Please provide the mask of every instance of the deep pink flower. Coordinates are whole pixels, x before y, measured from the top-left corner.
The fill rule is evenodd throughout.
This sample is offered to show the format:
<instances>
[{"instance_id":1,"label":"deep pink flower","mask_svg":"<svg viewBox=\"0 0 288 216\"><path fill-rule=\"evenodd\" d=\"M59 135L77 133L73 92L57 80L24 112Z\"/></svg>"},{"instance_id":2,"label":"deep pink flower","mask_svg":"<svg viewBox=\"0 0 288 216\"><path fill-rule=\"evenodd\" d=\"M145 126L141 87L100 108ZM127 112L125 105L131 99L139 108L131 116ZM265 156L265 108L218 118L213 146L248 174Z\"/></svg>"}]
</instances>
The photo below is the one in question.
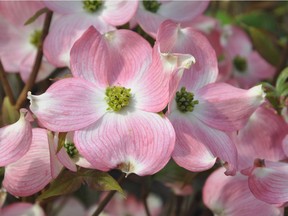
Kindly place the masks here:
<instances>
[{"instance_id":1,"label":"deep pink flower","mask_svg":"<svg viewBox=\"0 0 288 216\"><path fill-rule=\"evenodd\" d=\"M181 23L186 22L191 22L195 18L204 12L207 7L208 7L209 1L180 1L182 2L174 1L155 1L157 0L148 1L140 1L137 11L134 18L132 22L134 25L138 23L144 31L153 37L155 37L159 27L162 22L168 19L177 22Z\"/></svg>"},{"instance_id":2,"label":"deep pink flower","mask_svg":"<svg viewBox=\"0 0 288 216\"><path fill-rule=\"evenodd\" d=\"M252 215L282 216L284 213L284 208L279 208L275 207L255 198L249 189L248 184L247 177L239 173L235 176L225 176L223 173L224 168L220 168L212 173L208 178L204 186L203 191L203 199L204 203L208 208L212 210L215 215L231 215L235 216Z\"/></svg>"},{"instance_id":3,"label":"deep pink flower","mask_svg":"<svg viewBox=\"0 0 288 216\"><path fill-rule=\"evenodd\" d=\"M179 84L175 98L171 100L168 116L172 123L176 132L176 143L172 158L181 166L192 171L202 171L212 167L218 157L228 163L227 174L235 174L237 167L237 155L236 148L233 142L230 138L224 131L236 131L243 127L251 115L264 100L264 93L260 85L248 90L239 89L224 83L215 83L218 74L217 65L217 61L215 53L205 37L191 28L182 28L177 24L170 21L165 21L160 27L157 37L161 52L167 52L188 53L195 57L196 63L187 71L183 73L183 76Z\"/></svg>"},{"instance_id":4,"label":"deep pink flower","mask_svg":"<svg viewBox=\"0 0 288 216\"><path fill-rule=\"evenodd\" d=\"M44 2L48 8L60 15L55 21L53 25L51 26L50 31L44 43L44 52L50 62L57 67L70 66L70 50L75 42L90 26L94 26L101 34L115 29L115 26L119 26L128 22L135 13L138 5L138 1L126 1L122 0L116 1L68 1L48 1L44 1Z\"/></svg>"},{"instance_id":5,"label":"deep pink flower","mask_svg":"<svg viewBox=\"0 0 288 216\"><path fill-rule=\"evenodd\" d=\"M22 157L27 152L30 147L32 138L32 129L30 123L31 120L32 122L32 117L30 113L25 109L21 109L20 112L20 117L18 121L16 123L0 128L0 167L6 166L16 161Z\"/></svg>"},{"instance_id":6,"label":"deep pink flower","mask_svg":"<svg viewBox=\"0 0 288 216\"><path fill-rule=\"evenodd\" d=\"M38 43L39 44L44 21L44 16L40 16L37 20L30 24L25 26L24 23L39 10L45 7L43 3L39 1L2 1L0 4L0 26L1 30L0 43L0 58L5 70L8 72L19 72L23 81L27 81L32 70L36 56ZM36 82L45 79L55 68L47 62L44 57Z\"/></svg>"},{"instance_id":7,"label":"deep pink flower","mask_svg":"<svg viewBox=\"0 0 288 216\"><path fill-rule=\"evenodd\" d=\"M168 103L169 97L169 89L170 71L165 69L170 67L165 58L158 51L157 45L153 51L148 42L134 32L126 30L120 30L106 33L101 35L94 27L90 27L75 44L71 51L71 70L74 78L63 79L55 83L43 94L38 96L27 95L31 102L30 108L44 126L51 130L58 131L75 131L74 141L79 151L95 168L105 171L114 168L118 168L127 173L135 173L141 175L151 174L160 170L169 160L174 147L175 137L173 127L166 117L156 113L162 111Z\"/></svg>"}]
</instances>

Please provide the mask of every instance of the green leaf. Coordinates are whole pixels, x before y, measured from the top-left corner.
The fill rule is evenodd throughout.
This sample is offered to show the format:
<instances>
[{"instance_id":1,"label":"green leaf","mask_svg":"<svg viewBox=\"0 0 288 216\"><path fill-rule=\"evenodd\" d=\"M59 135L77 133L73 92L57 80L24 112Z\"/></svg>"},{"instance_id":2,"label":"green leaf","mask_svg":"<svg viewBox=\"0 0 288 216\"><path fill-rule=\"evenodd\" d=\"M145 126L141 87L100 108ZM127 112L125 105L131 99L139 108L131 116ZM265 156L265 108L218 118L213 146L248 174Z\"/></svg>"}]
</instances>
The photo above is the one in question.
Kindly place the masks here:
<instances>
[{"instance_id":1,"label":"green leaf","mask_svg":"<svg viewBox=\"0 0 288 216\"><path fill-rule=\"evenodd\" d=\"M49 9L45 7L46 8L43 8L39 10L31 17L24 23L24 25L28 25L32 23L40 16L45 13L49 11Z\"/></svg>"},{"instance_id":2,"label":"green leaf","mask_svg":"<svg viewBox=\"0 0 288 216\"><path fill-rule=\"evenodd\" d=\"M270 14L266 12L262 11L254 11L247 14L242 14L236 17L235 20L236 24L240 24L238 25L244 24L248 26L266 30L271 32L275 32L277 30L278 24L277 20Z\"/></svg>"},{"instance_id":3,"label":"green leaf","mask_svg":"<svg viewBox=\"0 0 288 216\"><path fill-rule=\"evenodd\" d=\"M119 192L124 195L124 191L123 190L116 180L111 176L108 173L95 170L86 170L88 169L81 171L81 174L79 175L83 176L85 181L88 185L90 187L96 190L101 191L106 191L115 190Z\"/></svg>"},{"instance_id":4,"label":"green leaf","mask_svg":"<svg viewBox=\"0 0 288 216\"><path fill-rule=\"evenodd\" d=\"M9 98L6 96L4 99L2 106L2 121L3 125L6 125L14 123L19 120L20 115L18 111L10 102Z\"/></svg>"},{"instance_id":5,"label":"green leaf","mask_svg":"<svg viewBox=\"0 0 288 216\"><path fill-rule=\"evenodd\" d=\"M81 185L83 181L83 179L80 175L80 177L75 173L73 173L69 171L64 170L50 185L48 189L41 194L37 199L38 201L45 199L55 196L63 195L72 193L80 188Z\"/></svg>"},{"instance_id":6,"label":"green leaf","mask_svg":"<svg viewBox=\"0 0 288 216\"><path fill-rule=\"evenodd\" d=\"M81 184L86 183L92 188L96 190L102 191L106 191L115 190L119 192L124 195L124 193L122 189L116 180L107 173L95 170L81 168L77 173L65 170L50 184L49 188L40 195L36 200L41 200L56 196L62 195L69 194L74 192L80 188Z\"/></svg>"},{"instance_id":7,"label":"green leaf","mask_svg":"<svg viewBox=\"0 0 288 216\"><path fill-rule=\"evenodd\" d=\"M276 82L276 89L277 93L282 94L282 92L286 90L287 88L288 90L288 67L286 67L279 75Z\"/></svg>"},{"instance_id":8,"label":"green leaf","mask_svg":"<svg viewBox=\"0 0 288 216\"><path fill-rule=\"evenodd\" d=\"M179 166L172 160L161 170L161 171L154 175L154 178L159 181L164 183L171 182L180 182L189 183L190 179L196 174L194 173L189 171Z\"/></svg>"},{"instance_id":9,"label":"green leaf","mask_svg":"<svg viewBox=\"0 0 288 216\"><path fill-rule=\"evenodd\" d=\"M270 63L275 66L277 66L279 63L280 58L280 54L274 43L272 41L270 37L265 32L253 27L249 27L245 26L248 31L252 39L254 45L256 49L260 54L263 58L264 58Z\"/></svg>"},{"instance_id":10,"label":"green leaf","mask_svg":"<svg viewBox=\"0 0 288 216\"><path fill-rule=\"evenodd\" d=\"M231 24L233 20L233 19L226 11L221 10L217 11L217 12L215 16L217 20L219 20L222 25Z\"/></svg>"}]
</instances>

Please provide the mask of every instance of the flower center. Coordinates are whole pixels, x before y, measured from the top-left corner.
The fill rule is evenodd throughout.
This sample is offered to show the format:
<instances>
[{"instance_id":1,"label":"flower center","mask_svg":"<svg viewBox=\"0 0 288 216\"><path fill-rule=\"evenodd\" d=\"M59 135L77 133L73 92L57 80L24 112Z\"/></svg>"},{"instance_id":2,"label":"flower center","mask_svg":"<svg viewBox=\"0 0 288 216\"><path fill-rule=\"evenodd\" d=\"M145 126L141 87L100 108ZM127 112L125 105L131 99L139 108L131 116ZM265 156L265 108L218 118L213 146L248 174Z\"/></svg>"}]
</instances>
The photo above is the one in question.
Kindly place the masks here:
<instances>
[{"instance_id":1,"label":"flower center","mask_svg":"<svg viewBox=\"0 0 288 216\"><path fill-rule=\"evenodd\" d=\"M176 96L175 100L176 100L178 110L185 113L186 112L192 112L194 110L194 106L200 102L198 100L194 100L194 94L190 92L187 92L185 87L183 87L180 89L181 90L176 92Z\"/></svg>"},{"instance_id":2,"label":"flower center","mask_svg":"<svg viewBox=\"0 0 288 216\"><path fill-rule=\"evenodd\" d=\"M79 152L78 151L73 143L68 143L70 142L64 144L64 149L65 147L66 151L71 158L76 157L74 156L78 155Z\"/></svg>"},{"instance_id":3,"label":"flower center","mask_svg":"<svg viewBox=\"0 0 288 216\"><path fill-rule=\"evenodd\" d=\"M240 72L244 72L247 68L247 63L246 59L240 56L236 56L233 60L234 67Z\"/></svg>"},{"instance_id":4,"label":"flower center","mask_svg":"<svg viewBox=\"0 0 288 216\"><path fill-rule=\"evenodd\" d=\"M39 45L41 40L42 32L41 30L35 30L30 36L30 43L36 47L38 48Z\"/></svg>"},{"instance_id":5,"label":"flower center","mask_svg":"<svg viewBox=\"0 0 288 216\"><path fill-rule=\"evenodd\" d=\"M90 13L93 13L99 10L103 4L104 3L100 0L83 0L83 6L84 10L85 10Z\"/></svg>"},{"instance_id":6,"label":"flower center","mask_svg":"<svg viewBox=\"0 0 288 216\"><path fill-rule=\"evenodd\" d=\"M109 109L108 107L107 110L120 111L121 109L129 104L131 96L131 92L130 94L131 89L126 89L125 87L117 86L111 86L113 87L108 87L106 90L106 95L105 99L108 105L109 105Z\"/></svg>"},{"instance_id":7,"label":"flower center","mask_svg":"<svg viewBox=\"0 0 288 216\"><path fill-rule=\"evenodd\" d=\"M154 0L143 0L143 4L145 9L153 13L156 13L158 10L161 4L161 3L158 2Z\"/></svg>"}]
</instances>

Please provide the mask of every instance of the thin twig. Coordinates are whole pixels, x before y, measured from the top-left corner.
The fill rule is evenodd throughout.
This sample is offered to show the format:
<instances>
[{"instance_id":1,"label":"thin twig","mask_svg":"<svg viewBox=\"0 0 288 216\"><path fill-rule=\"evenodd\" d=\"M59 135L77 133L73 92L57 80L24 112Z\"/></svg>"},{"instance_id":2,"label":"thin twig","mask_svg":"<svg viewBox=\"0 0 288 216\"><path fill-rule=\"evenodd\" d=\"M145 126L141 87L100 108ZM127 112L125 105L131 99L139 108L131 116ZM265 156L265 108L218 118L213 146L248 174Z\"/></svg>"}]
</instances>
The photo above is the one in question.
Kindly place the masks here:
<instances>
[{"instance_id":1,"label":"thin twig","mask_svg":"<svg viewBox=\"0 0 288 216\"><path fill-rule=\"evenodd\" d=\"M150 176L146 176L148 177L144 177L142 184L142 200L144 205L145 213L146 211L146 216L151 216L151 215L148 205L147 199L150 192Z\"/></svg>"},{"instance_id":2,"label":"thin twig","mask_svg":"<svg viewBox=\"0 0 288 216\"><path fill-rule=\"evenodd\" d=\"M97 216L103 211L106 206L110 201L114 195L117 191L115 190L111 191L109 191L109 192L102 202L101 202L96 210L92 216ZM120 184L124 179L126 175L125 173L122 173L118 180L116 181Z\"/></svg>"},{"instance_id":3,"label":"thin twig","mask_svg":"<svg viewBox=\"0 0 288 216\"><path fill-rule=\"evenodd\" d=\"M43 42L48 33L50 26L52 18L53 13L50 11L49 10L46 14L43 29L40 44L39 44L35 61L34 65L31 73L29 79L25 85L20 95L17 100L16 105L15 104L16 109L20 109L21 107L24 103L27 97L27 93L31 90L34 84L38 74L39 70L41 66L43 54Z\"/></svg>"},{"instance_id":4,"label":"thin twig","mask_svg":"<svg viewBox=\"0 0 288 216\"><path fill-rule=\"evenodd\" d=\"M1 60L0 61L0 80L1 82L6 95L9 99L11 104L14 105L15 105L15 101L12 90L6 76L6 74L3 66Z\"/></svg>"}]
</instances>

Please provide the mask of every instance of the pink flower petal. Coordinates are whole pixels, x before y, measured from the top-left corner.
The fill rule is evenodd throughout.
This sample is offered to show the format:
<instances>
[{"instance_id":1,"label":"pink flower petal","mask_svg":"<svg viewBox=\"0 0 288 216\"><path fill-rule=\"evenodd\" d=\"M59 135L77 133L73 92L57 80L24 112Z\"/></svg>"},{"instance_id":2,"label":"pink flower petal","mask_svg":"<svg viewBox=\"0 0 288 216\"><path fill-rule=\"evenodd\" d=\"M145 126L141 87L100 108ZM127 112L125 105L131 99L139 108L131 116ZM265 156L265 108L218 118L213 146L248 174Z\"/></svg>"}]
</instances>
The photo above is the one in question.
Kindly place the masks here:
<instances>
[{"instance_id":1,"label":"pink flower petal","mask_svg":"<svg viewBox=\"0 0 288 216\"><path fill-rule=\"evenodd\" d=\"M128 22L134 15L138 6L138 1L115 1L111 0L109 1L105 1L104 3L105 9L104 9L102 14L101 15L106 22L114 26L121 25L122 25Z\"/></svg>"},{"instance_id":2,"label":"pink flower petal","mask_svg":"<svg viewBox=\"0 0 288 216\"><path fill-rule=\"evenodd\" d=\"M18 121L16 123L0 128L0 167L5 166L9 164L18 160L19 159L29 150L32 138L32 129L30 123L29 114L27 110L25 109L21 109L20 112L20 117Z\"/></svg>"},{"instance_id":3,"label":"pink flower petal","mask_svg":"<svg viewBox=\"0 0 288 216\"><path fill-rule=\"evenodd\" d=\"M117 85L124 86L136 77L143 66L142 66L147 57L151 55L152 49L148 42L143 38L137 34L131 31L125 30L112 31L102 35L94 28L90 27L80 39L74 45L71 52L71 69L74 76L83 78L97 83L97 85L107 85L107 78L110 85ZM87 61L83 61L84 58Z\"/></svg>"},{"instance_id":4,"label":"pink flower petal","mask_svg":"<svg viewBox=\"0 0 288 216\"><path fill-rule=\"evenodd\" d=\"M166 18L161 16L158 14L152 13L148 11L145 10L143 5L139 3L139 7L135 15L135 19L144 31L154 38L156 38L156 34L159 27L162 22L166 20Z\"/></svg>"},{"instance_id":5,"label":"pink flower petal","mask_svg":"<svg viewBox=\"0 0 288 216\"><path fill-rule=\"evenodd\" d=\"M261 85L252 88L248 90L239 89L224 83L216 83L214 84L210 84L198 90L195 94L196 99L199 100L199 104L196 105L193 112L197 117L207 124L220 130L230 131L234 131L238 130L244 126L251 115L264 101L265 94L262 89Z\"/></svg>"},{"instance_id":6,"label":"pink flower petal","mask_svg":"<svg viewBox=\"0 0 288 216\"><path fill-rule=\"evenodd\" d=\"M261 106L255 111L248 121L244 128L240 129L235 137L239 156L239 170L244 169L251 166L255 158L261 158L266 159L272 161L278 161L282 160L286 158L282 148L282 141L288 132L288 127L285 121L277 114L275 110L264 107L266 106Z\"/></svg>"},{"instance_id":7,"label":"pink flower petal","mask_svg":"<svg viewBox=\"0 0 288 216\"><path fill-rule=\"evenodd\" d=\"M75 133L74 141L81 155L82 155L96 168L105 171L110 169L117 168L128 174L131 173L135 173L138 175L150 175L155 173L164 167L169 160L174 147L175 137L174 131L172 126L168 119L157 114L140 111L126 111L129 113L108 113L106 114L94 124L83 130L77 131Z\"/></svg>"},{"instance_id":8,"label":"pink flower petal","mask_svg":"<svg viewBox=\"0 0 288 216\"><path fill-rule=\"evenodd\" d=\"M5 174L3 182L3 187L10 193L15 196L29 196L43 189L52 179L50 165L50 160L48 142L47 131L39 128L33 129L33 134L31 146L28 152L20 159L13 163L9 165L5 168Z\"/></svg>"},{"instance_id":9,"label":"pink flower petal","mask_svg":"<svg viewBox=\"0 0 288 216\"><path fill-rule=\"evenodd\" d=\"M19 27L23 27L24 23L39 10L45 7L45 5L40 1L1 1L0 4L0 14L5 17L5 19L9 20L10 22ZM43 17L39 17L39 18L42 22L44 19ZM38 21L39 20L35 21L38 22Z\"/></svg>"},{"instance_id":10,"label":"pink flower petal","mask_svg":"<svg viewBox=\"0 0 288 216\"><path fill-rule=\"evenodd\" d=\"M168 2L163 1L157 12L159 14L168 19L179 22L187 21L191 21L192 20L203 13L209 5L209 1L183 1L180 3L176 1L172 1Z\"/></svg>"},{"instance_id":11,"label":"pink flower petal","mask_svg":"<svg viewBox=\"0 0 288 216\"><path fill-rule=\"evenodd\" d=\"M68 14L73 13L82 12L86 11L83 8L83 3L80 1L69 1L69 3L66 2L68 1L55 1L45 0L43 1L46 6L47 7L51 10L58 13L63 14Z\"/></svg>"},{"instance_id":12,"label":"pink flower petal","mask_svg":"<svg viewBox=\"0 0 288 216\"><path fill-rule=\"evenodd\" d=\"M1 210L0 211L2 212L0 212L2 216L14 216L18 215L25 216L45 216L45 214L42 208L37 204L26 203L22 202L23 203L18 202L20 203L14 203L8 206L7 206Z\"/></svg>"},{"instance_id":13,"label":"pink flower petal","mask_svg":"<svg viewBox=\"0 0 288 216\"><path fill-rule=\"evenodd\" d=\"M108 25L100 18L96 16L91 17L84 14L73 14L60 17L53 23L47 36L44 42L44 46L43 50L46 57L50 63L58 67L70 66L70 51L73 45L80 37L90 26L94 26L99 31L102 33L115 29L114 27ZM90 50L86 47L86 51ZM91 38L90 40L95 40L95 38L93 39ZM68 4L65 2L66 6Z\"/></svg>"},{"instance_id":14,"label":"pink flower petal","mask_svg":"<svg viewBox=\"0 0 288 216\"><path fill-rule=\"evenodd\" d=\"M274 204L280 206L287 204L288 200L288 190L287 186L288 182L288 167L287 163L273 162L265 161L265 166L261 167L254 166L248 178L249 188L256 198L270 204Z\"/></svg>"},{"instance_id":15,"label":"pink flower petal","mask_svg":"<svg viewBox=\"0 0 288 216\"><path fill-rule=\"evenodd\" d=\"M224 169L220 168L212 173L208 178L204 186L203 191L203 199L204 203L208 208L212 210L215 215L231 215L235 216L252 215L266 215L281 216L284 212L284 208L278 208L263 202L255 198L249 189L246 177L238 173L236 176L225 176L223 173Z\"/></svg>"},{"instance_id":16,"label":"pink flower petal","mask_svg":"<svg viewBox=\"0 0 288 216\"><path fill-rule=\"evenodd\" d=\"M194 172L204 171L212 167L215 163L217 157L224 161L228 163L226 174L233 175L236 173L237 165L237 154L236 147L227 134L219 130L214 129L204 124L192 115L187 115L174 111L169 117L174 127L176 134L176 142L174 151L172 156L176 163L184 168Z\"/></svg>"},{"instance_id":17,"label":"pink flower petal","mask_svg":"<svg viewBox=\"0 0 288 216\"><path fill-rule=\"evenodd\" d=\"M108 106L104 100L105 94L104 90L97 87L90 82L88 82L79 78L68 78L58 81L50 86L44 94L37 96L32 95L28 92L28 98L31 104L30 107L31 111L35 114L41 123L47 128L53 131L63 132L76 130L87 126L94 122L98 119L105 113Z\"/></svg>"},{"instance_id":18,"label":"pink flower petal","mask_svg":"<svg viewBox=\"0 0 288 216\"><path fill-rule=\"evenodd\" d=\"M196 59L196 63L192 65L190 69L183 74L183 77L180 83L180 86L186 86L188 90L195 90L200 88L209 83L215 82L218 74L217 61L216 55L214 50L206 38L201 34L191 28L181 28L180 25L168 20L161 24L157 36L157 40L160 46L160 52L179 53L190 54Z\"/></svg>"}]
</instances>

